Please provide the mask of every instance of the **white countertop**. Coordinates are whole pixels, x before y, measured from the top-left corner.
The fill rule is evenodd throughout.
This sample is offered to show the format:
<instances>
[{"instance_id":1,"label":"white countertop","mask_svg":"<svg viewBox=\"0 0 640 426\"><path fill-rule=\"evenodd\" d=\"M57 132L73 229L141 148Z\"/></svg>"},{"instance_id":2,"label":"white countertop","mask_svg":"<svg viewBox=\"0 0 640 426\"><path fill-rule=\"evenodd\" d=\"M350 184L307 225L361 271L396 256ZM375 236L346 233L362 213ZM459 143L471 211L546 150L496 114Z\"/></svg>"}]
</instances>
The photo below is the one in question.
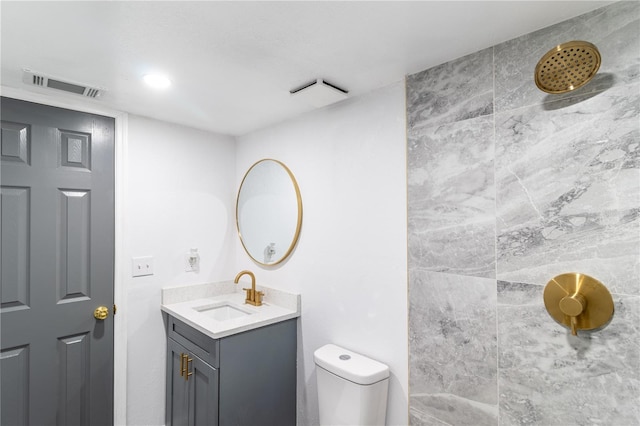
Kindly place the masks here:
<instances>
[{"instance_id":1,"label":"white countertop","mask_svg":"<svg viewBox=\"0 0 640 426\"><path fill-rule=\"evenodd\" d=\"M247 283L234 284L233 281L168 288L162 289L162 301L161 310L189 325L199 331L213 338L220 338L300 316L301 308L300 295L286 292L263 286L256 286L257 290L265 292L262 306L253 306L245 303L245 293L241 289ZM235 318L219 321L200 311L206 311L208 307L223 304L250 314Z\"/></svg>"}]
</instances>

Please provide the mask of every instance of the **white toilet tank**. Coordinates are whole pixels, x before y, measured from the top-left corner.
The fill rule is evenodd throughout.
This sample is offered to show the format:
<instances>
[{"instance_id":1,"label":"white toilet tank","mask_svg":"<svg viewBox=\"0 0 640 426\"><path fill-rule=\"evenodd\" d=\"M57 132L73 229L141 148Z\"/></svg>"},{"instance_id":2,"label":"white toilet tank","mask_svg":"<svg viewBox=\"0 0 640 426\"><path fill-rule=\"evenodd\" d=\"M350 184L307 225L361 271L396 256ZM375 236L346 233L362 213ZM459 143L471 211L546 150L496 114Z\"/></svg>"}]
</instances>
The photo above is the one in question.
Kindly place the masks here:
<instances>
[{"instance_id":1,"label":"white toilet tank","mask_svg":"<svg viewBox=\"0 0 640 426\"><path fill-rule=\"evenodd\" d=\"M385 425L389 374L389 368L384 364L332 344L328 344L316 350L314 356L316 366L319 403L320 425L324 426L347 425L351 426L362 425Z\"/></svg>"}]
</instances>

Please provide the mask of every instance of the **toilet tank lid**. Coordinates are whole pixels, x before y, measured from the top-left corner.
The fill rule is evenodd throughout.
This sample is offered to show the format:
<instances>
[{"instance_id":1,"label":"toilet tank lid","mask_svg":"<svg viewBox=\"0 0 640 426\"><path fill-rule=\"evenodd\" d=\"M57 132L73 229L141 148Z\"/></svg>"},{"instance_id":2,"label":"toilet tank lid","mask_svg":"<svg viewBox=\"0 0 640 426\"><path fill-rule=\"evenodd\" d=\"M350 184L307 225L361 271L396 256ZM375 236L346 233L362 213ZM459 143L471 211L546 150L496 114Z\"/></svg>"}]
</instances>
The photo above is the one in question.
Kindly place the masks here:
<instances>
[{"instance_id":1,"label":"toilet tank lid","mask_svg":"<svg viewBox=\"0 0 640 426\"><path fill-rule=\"evenodd\" d=\"M389 377L389 366L359 354L332 344L328 344L314 351L314 357L316 365L340 377L358 384L367 385L375 383L385 379Z\"/></svg>"}]
</instances>

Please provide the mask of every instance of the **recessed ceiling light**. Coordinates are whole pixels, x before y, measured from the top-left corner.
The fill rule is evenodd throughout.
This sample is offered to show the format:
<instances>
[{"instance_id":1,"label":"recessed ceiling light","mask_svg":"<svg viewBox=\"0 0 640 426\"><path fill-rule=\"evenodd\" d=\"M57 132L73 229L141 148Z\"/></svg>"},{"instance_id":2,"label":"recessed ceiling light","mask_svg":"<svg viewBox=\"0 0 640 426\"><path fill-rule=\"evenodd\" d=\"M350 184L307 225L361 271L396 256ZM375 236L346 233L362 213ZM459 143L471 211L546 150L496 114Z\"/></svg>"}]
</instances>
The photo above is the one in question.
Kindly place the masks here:
<instances>
[{"instance_id":1,"label":"recessed ceiling light","mask_svg":"<svg viewBox=\"0 0 640 426\"><path fill-rule=\"evenodd\" d=\"M151 87L157 89L164 89L170 86L171 82L166 76L158 74L148 74L143 77L145 82Z\"/></svg>"}]
</instances>

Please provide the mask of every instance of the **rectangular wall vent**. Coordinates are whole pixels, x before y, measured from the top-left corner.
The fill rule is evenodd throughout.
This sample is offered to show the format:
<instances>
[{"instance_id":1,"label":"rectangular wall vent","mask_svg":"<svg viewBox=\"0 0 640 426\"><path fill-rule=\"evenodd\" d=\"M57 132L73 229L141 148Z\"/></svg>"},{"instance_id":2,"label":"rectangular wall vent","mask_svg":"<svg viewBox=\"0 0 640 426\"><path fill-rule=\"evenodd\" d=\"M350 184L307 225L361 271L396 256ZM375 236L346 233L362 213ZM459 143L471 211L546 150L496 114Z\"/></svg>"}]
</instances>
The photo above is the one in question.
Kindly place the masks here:
<instances>
[{"instance_id":1,"label":"rectangular wall vent","mask_svg":"<svg viewBox=\"0 0 640 426\"><path fill-rule=\"evenodd\" d=\"M24 83L41 87L54 89L87 97L94 98L100 97L103 93L104 89L89 86L70 82L48 76L41 73L37 73L28 69L24 69L23 80Z\"/></svg>"}]
</instances>

